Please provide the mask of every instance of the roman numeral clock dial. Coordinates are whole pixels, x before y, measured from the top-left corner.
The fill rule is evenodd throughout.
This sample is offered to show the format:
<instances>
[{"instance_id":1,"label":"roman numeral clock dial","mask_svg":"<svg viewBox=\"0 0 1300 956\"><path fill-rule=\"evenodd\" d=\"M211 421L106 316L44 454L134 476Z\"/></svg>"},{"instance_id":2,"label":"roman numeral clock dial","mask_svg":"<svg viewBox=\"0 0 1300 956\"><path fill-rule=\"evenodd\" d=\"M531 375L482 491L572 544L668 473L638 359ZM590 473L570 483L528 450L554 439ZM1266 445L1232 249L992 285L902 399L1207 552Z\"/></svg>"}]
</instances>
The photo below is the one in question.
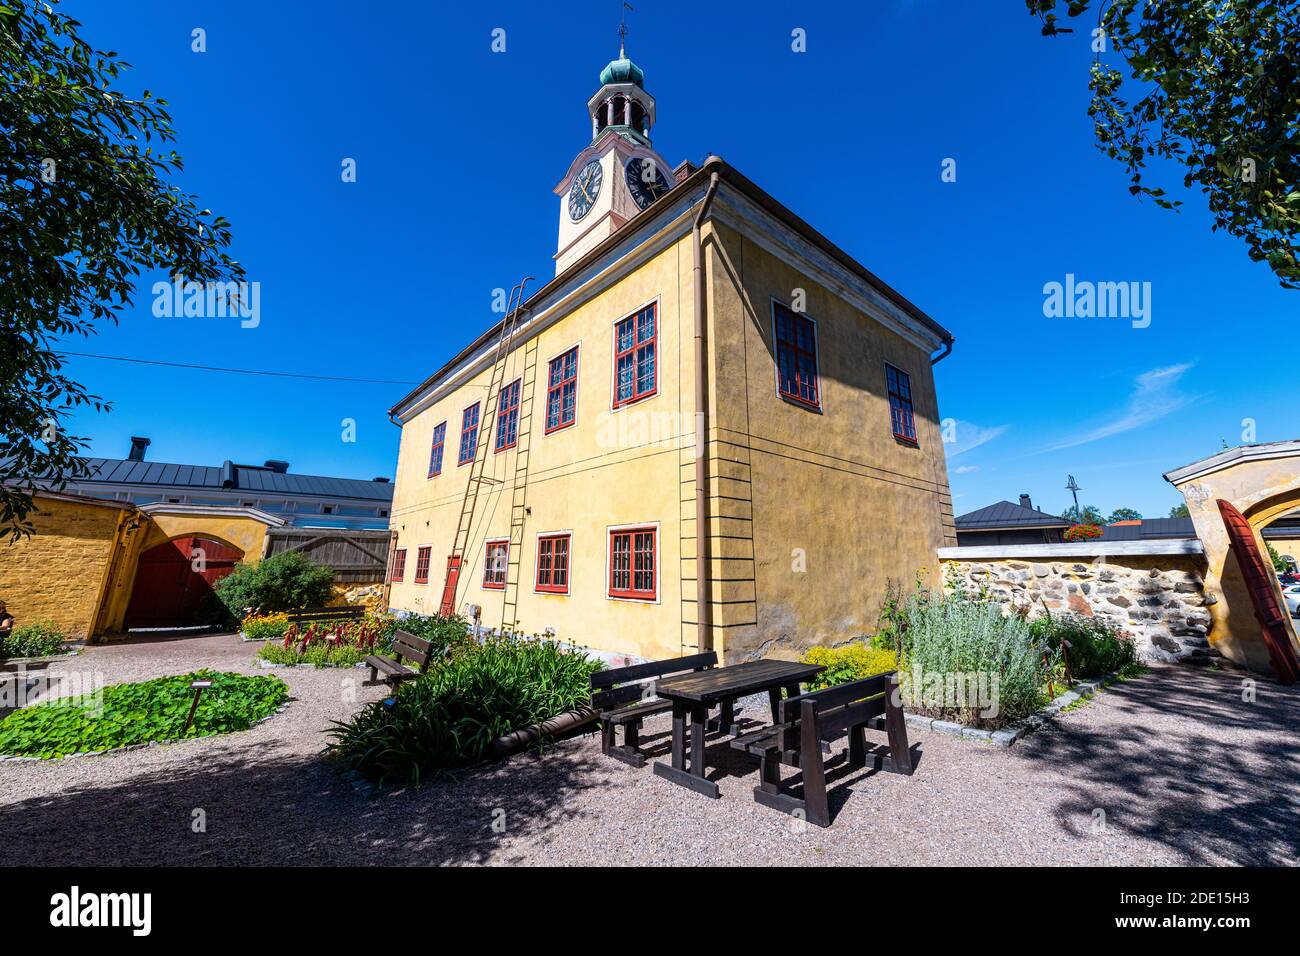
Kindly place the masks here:
<instances>
[{"instance_id":1,"label":"roman numeral clock dial","mask_svg":"<svg viewBox=\"0 0 1300 956\"><path fill-rule=\"evenodd\" d=\"M602 167L599 160L592 160L577 175L571 187L568 200L568 209L571 219L576 222L582 220L591 209L599 195L603 177Z\"/></svg>"},{"instance_id":2,"label":"roman numeral clock dial","mask_svg":"<svg viewBox=\"0 0 1300 956\"><path fill-rule=\"evenodd\" d=\"M628 161L625 170L628 189L639 208L644 209L670 190L670 186L665 176L654 161L637 157Z\"/></svg>"}]
</instances>

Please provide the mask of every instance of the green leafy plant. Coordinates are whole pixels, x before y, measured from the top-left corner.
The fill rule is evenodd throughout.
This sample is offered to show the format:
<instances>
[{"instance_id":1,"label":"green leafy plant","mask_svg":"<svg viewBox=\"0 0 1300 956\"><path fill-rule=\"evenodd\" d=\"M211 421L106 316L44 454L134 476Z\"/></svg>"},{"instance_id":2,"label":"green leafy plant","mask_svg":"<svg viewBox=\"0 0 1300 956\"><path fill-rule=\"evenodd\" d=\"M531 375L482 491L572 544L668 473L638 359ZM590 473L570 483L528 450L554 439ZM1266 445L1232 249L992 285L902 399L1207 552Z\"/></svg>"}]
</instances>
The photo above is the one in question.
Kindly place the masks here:
<instances>
[{"instance_id":1,"label":"green leafy plant","mask_svg":"<svg viewBox=\"0 0 1300 956\"><path fill-rule=\"evenodd\" d=\"M1066 529L1062 536L1064 541L1071 542L1082 542L1101 538L1104 532L1102 528L1094 524L1077 524Z\"/></svg>"},{"instance_id":2,"label":"green leafy plant","mask_svg":"<svg viewBox=\"0 0 1300 956\"><path fill-rule=\"evenodd\" d=\"M332 626L320 623L308 625L301 633L297 624L289 625L281 640L269 641L259 648L257 657L270 663L287 665L310 664L319 667L350 667L362 662L371 654L390 654L393 629L389 618L368 617L360 621L345 622Z\"/></svg>"},{"instance_id":3,"label":"green leafy plant","mask_svg":"<svg viewBox=\"0 0 1300 956\"><path fill-rule=\"evenodd\" d=\"M0 537L31 534L32 493L40 483L59 489L88 470L80 454L87 443L67 427L80 408L108 409L108 403L65 374L65 352L128 309L140 290L139 276L156 269L196 283L241 281L244 269L228 255L230 226L171 181L183 168L182 158L167 145L176 139L166 102L146 90L132 96L120 83L130 66L114 52L97 49L80 36L81 24L56 10L57 2L11 1L0 5L0 203L4 252L0 263Z\"/></svg>"},{"instance_id":4,"label":"green leafy plant","mask_svg":"<svg viewBox=\"0 0 1300 956\"><path fill-rule=\"evenodd\" d=\"M1036 638L1046 644L1053 654L1060 657L1064 676L1074 679L1086 679L1116 672L1129 673L1140 667L1134 643L1113 626L1098 618L1072 613L1053 614L1047 613L1030 621L1030 630ZM1068 662L1068 675L1063 671Z\"/></svg>"},{"instance_id":5,"label":"green leafy plant","mask_svg":"<svg viewBox=\"0 0 1300 956\"><path fill-rule=\"evenodd\" d=\"M89 695L62 698L16 710L0 722L0 754L54 758L82 752L92 752L149 742L208 736L246 730L257 721L275 713L288 697L288 687L274 676L251 676L204 670L137 683L112 685ZM195 694L190 685L193 680L210 680L213 686L203 690L190 727L183 729Z\"/></svg>"},{"instance_id":6,"label":"green leafy plant","mask_svg":"<svg viewBox=\"0 0 1300 956\"><path fill-rule=\"evenodd\" d=\"M476 647L465 618L455 614L449 616L412 614L402 618L390 618L384 629L384 635L390 642L394 632L399 629L431 642L435 658L454 656Z\"/></svg>"},{"instance_id":7,"label":"green leafy plant","mask_svg":"<svg viewBox=\"0 0 1300 956\"><path fill-rule=\"evenodd\" d=\"M1055 656L1047 646L1033 634L1027 621L1018 615L1004 615L996 603L964 595L927 592L912 596L904 613L901 666L906 709L971 726L996 727L1028 715L1047 701L1045 684L1055 664ZM981 686L989 699L979 699Z\"/></svg>"},{"instance_id":8,"label":"green leafy plant","mask_svg":"<svg viewBox=\"0 0 1300 956\"><path fill-rule=\"evenodd\" d=\"M288 551L266 558L255 564L238 563L230 575L217 582L214 588L217 605L214 610L218 619L238 621L245 617L248 609L263 612L287 611L307 607L324 606L332 597L333 570L313 562L298 551Z\"/></svg>"},{"instance_id":9,"label":"green leafy plant","mask_svg":"<svg viewBox=\"0 0 1300 956\"><path fill-rule=\"evenodd\" d=\"M897 670L897 656L893 650L873 647L860 642L833 648L817 646L809 649L801 658L804 663L821 665L827 668L807 685L809 692Z\"/></svg>"},{"instance_id":10,"label":"green leafy plant","mask_svg":"<svg viewBox=\"0 0 1300 956\"><path fill-rule=\"evenodd\" d=\"M589 675L603 665L582 653L566 651L552 642L502 636L458 656L421 677L403 684L390 699L370 704L349 721L333 724L329 749L348 769L379 785L406 782L418 784L425 774L439 774L483 760L494 739L589 703Z\"/></svg>"},{"instance_id":11,"label":"green leafy plant","mask_svg":"<svg viewBox=\"0 0 1300 956\"><path fill-rule=\"evenodd\" d=\"M287 614L280 612L272 614L251 614L244 618L240 625L240 631L247 638L254 640L263 640L281 638L289 631L290 624Z\"/></svg>"},{"instance_id":12,"label":"green leafy plant","mask_svg":"<svg viewBox=\"0 0 1300 956\"><path fill-rule=\"evenodd\" d=\"M0 659L26 657L41 657L60 653L66 640L65 634L51 621L38 621L15 626L10 634L0 638Z\"/></svg>"}]
</instances>

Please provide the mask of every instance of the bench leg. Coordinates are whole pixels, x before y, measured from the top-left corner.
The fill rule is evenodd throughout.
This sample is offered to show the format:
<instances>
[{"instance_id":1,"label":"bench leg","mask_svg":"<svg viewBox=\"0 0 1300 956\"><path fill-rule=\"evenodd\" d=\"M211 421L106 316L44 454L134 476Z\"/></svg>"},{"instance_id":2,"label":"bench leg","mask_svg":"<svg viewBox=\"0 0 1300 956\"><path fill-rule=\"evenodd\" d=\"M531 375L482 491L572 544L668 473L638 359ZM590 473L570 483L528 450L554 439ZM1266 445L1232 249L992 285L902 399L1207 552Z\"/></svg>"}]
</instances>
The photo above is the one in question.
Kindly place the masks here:
<instances>
[{"instance_id":1,"label":"bench leg","mask_svg":"<svg viewBox=\"0 0 1300 956\"><path fill-rule=\"evenodd\" d=\"M378 682L378 669L373 666L370 669L370 676L369 683L373 684Z\"/></svg>"},{"instance_id":2,"label":"bench leg","mask_svg":"<svg viewBox=\"0 0 1300 956\"><path fill-rule=\"evenodd\" d=\"M639 750L639 732L641 725L641 720L636 721L625 725L624 736L625 746L634 751Z\"/></svg>"},{"instance_id":3,"label":"bench leg","mask_svg":"<svg viewBox=\"0 0 1300 956\"><path fill-rule=\"evenodd\" d=\"M601 722L601 745L602 753L609 754L614 744L614 736L615 730L613 722L606 720Z\"/></svg>"},{"instance_id":4,"label":"bench leg","mask_svg":"<svg viewBox=\"0 0 1300 956\"><path fill-rule=\"evenodd\" d=\"M890 750L890 766L885 766L883 769L911 776L914 770L913 758L908 743L904 711L895 696L899 693L896 676L891 683L890 691L886 696L886 726Z\"/></svg>"},{"instance_id":5,"label":"bench leg","mask_svg":"<svg viewBox=\"0 0 1300 956\"><path fill-rule=\"evenodd\" d=\"M772 721L774 725L779 723L779 704L781 700L781 695L780 688L769 688L769 699L771 707L772 717Z\"/></svg>"},{"instance_id":6,"label":"bench leg","mask_svg":"<svg viewBox=\"0 0 1300 956\"><path fill-rule=\"evenodd\" d=\"M865 725L857 725L849 729L849 749L848 764L854 767L863 767L866 763L866 748Z\"/></svg>"},{"instance_id":7,"label":"bench leg","mask_svg":"<svg viewBox=\"0 0 1300 956\"><path fill-rule=\"evenodd\" d=\"M817 734L815 704L806 700L801 708L800 725L801 766L806 817L809 822L821 827L830 827L830 819L821 746Z\"/></svg>"}]
</instances>

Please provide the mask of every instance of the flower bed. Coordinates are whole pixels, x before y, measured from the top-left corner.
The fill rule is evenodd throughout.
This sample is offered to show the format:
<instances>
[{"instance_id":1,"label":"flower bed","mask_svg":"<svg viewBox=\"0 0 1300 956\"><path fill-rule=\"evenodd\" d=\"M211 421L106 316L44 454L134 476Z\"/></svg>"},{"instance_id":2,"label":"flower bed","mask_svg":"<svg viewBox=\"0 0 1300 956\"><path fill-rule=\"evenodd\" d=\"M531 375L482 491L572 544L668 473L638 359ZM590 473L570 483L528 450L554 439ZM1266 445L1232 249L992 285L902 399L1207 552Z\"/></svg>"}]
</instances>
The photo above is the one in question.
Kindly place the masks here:
<instances>
[{"instance_id":1,"label":"flower bed","mask_svg":"<svg viewBox=\"0 0 1300 956\"><path fill-rule=\"evenodd\" d=\"M317 667L352 667L362 662L368 656L376 653L385 654L391 652L391 629L387 630L383 622L374 618L330 626L313 624L301 633L297 625L288 625L281 640L266 642L258 651L257 655L260 660L273 665L311 665Z\"/></svg>"},{"instance_id":2,"label":"flower bed","mask_svg":"<svg viewBox=\"0 0 1300 956\"><path fill-rule=\"evenodd\" d=\"M62 698L17 710L0 721L0 754L42 758L56 758L78 753L96 752L142 744L192 738L242 731L277 712L289 697L286 684L274 676L249 676L205 670L137 683L113 685L86 696ZM188 731L183 728L195 695L190 683L196 680L211 680L212 686L203 690Z\"/></svg>"},{"instance_id":3,"label":"flower bed","mask_svg":"<svg viewBox=\"0 0 1300 956\"><path fill-rule=\"evenodd\" d=\"M329 749L346 768L374 784L419 783L423 776L477 763L488 755L494 739L575 709L589 703L589 675L604 666L580 652L565 651L553 642L494 636L479 647L468 647L420 678L404 683L390 699L370 704L348 722L333 724Z\"/></svg>"}]
</instances>

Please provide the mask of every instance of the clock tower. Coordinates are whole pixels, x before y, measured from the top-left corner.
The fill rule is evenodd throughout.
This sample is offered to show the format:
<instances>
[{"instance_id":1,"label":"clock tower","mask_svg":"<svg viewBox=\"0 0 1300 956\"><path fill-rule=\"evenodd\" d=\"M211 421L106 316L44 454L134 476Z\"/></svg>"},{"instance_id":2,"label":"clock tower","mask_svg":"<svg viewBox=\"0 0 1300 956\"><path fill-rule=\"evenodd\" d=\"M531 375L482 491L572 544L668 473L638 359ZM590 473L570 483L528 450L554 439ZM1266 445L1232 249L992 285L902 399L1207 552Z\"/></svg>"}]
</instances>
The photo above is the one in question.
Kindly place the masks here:
<instances>
[{"instance_id":1,"label":"clock tower","mask_svg":"<svg viewBox=\"0 0 1300 956\"><path fill-rule=\"evenodd\" d=\"M621 37L619 56L601 71L598 90L587 103L593 141L577 156L554 191L559 198L559 229L555 268L557 275L669 190L672 183L671 168L653 148L649 134L655 122L655 100L645 89L643 71L627 57Z\"/></svg>"}]
</instances>

